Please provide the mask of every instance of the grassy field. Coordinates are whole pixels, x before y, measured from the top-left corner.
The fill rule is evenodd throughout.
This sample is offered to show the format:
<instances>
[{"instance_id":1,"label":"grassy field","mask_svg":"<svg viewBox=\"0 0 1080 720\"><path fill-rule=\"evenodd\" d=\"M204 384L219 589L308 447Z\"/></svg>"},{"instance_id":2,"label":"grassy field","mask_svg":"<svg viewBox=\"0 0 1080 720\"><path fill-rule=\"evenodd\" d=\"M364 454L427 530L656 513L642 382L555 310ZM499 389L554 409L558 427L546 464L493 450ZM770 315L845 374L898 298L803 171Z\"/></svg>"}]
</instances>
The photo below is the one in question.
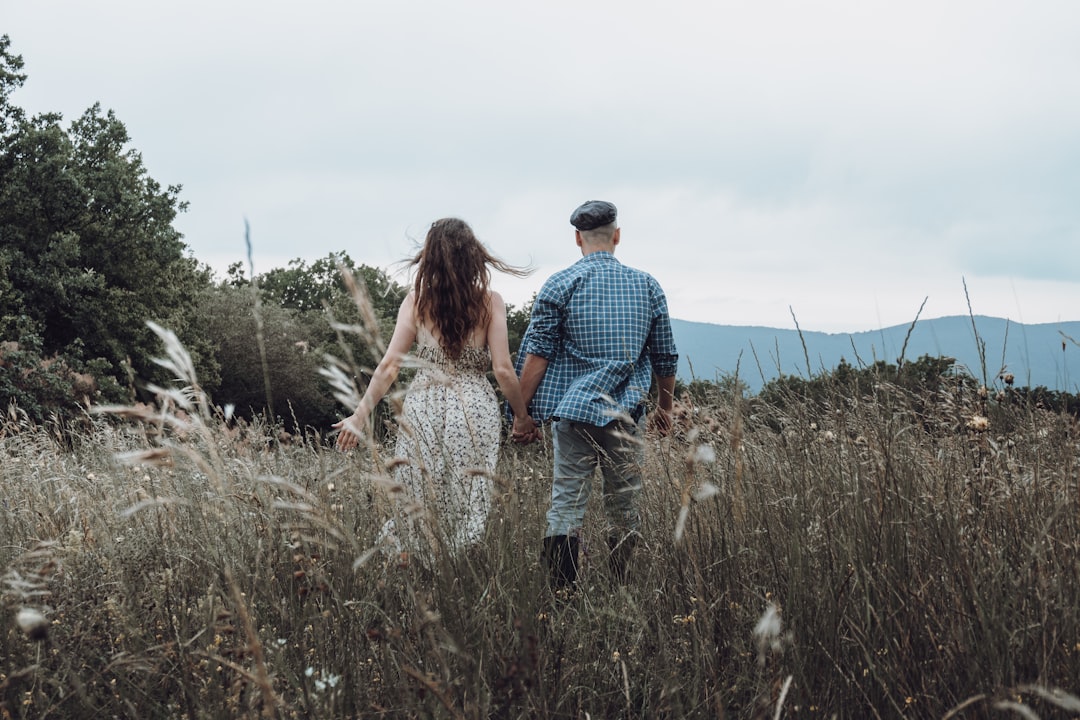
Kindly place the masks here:
<instances>
[{"instance_id":1,"label":"grassy field","mask_svg":"<svg viewBox=\"0 0 1080 720\"><path fill-rule=\"evenodd\" d=\"M387 451L375 445L346 457L315 436L282 442L274 428L229 422L178 391L161 407L120 412L123 422L96 416L61 442L50 429L29 428L12 413L0 431L0 718L432 717L437 718L1075 717L1080 713L1080 430L1071 418L957 389L919 398L884 381L866 398L836 394L814 404L791 403L783 410L720 394L684 411L675 437L649 440L643 535L626 587L608 578L603 527L588 526L581 591L567 602L554 602L538 557L552 466L549 445L506 446L498 471L496 509L484 547L458 557L412 558L373 546L396 497Z\"/></svg>"}]
</instances>

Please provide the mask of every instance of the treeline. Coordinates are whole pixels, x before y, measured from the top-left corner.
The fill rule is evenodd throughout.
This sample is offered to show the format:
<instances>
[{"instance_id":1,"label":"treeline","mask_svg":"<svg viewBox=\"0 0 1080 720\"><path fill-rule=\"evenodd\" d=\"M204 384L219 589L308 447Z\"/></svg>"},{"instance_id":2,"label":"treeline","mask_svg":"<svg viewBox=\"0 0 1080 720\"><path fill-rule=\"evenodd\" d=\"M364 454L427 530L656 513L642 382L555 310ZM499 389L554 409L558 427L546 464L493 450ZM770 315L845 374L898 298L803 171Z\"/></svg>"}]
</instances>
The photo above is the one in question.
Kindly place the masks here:
<instances>
[{"instance_id":1,"label":"treeline","mask_svg":"<svg viewBox=\"0 0 1080 720\"><path fill-rule=\"evenodd\" d=\"M925 429L932 432L979 428L984 419L986 429L993 427L998 434L1016 429L1018 419L1027 416L1014 410L1047 412L1080 418L1080 395L1041 387L1017 387L1012 374L1002 373L987 387L951 357L925 355L913 361L893 363L882 361L855 366L842 359L837 367L808 378L794 375L783 375L766 382L756 396L748 396L745 385L734 375L724 376L715 381L696 380L677 384L676 392L687 408L721 405L731 397L745 400L746 413L752 414L762 406L768 406L770 412L761 414L776 431L782 430L784 413L801 416L811 413L821 417L843 415L860 402L889 403L903 413L920 419Z\"/></svg>"}]
</instances>

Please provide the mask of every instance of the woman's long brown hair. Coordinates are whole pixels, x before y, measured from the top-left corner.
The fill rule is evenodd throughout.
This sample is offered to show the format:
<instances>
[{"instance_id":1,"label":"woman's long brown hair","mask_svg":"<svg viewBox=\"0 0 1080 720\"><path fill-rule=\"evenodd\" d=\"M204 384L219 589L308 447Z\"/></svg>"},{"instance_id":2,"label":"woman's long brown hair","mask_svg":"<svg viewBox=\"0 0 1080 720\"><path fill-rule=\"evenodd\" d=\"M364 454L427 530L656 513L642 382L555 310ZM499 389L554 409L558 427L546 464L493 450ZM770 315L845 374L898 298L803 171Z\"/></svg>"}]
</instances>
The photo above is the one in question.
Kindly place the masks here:
<instances>
[{"instance_id":1,"label":"woman's long brown hair","mask_svg":"<svg viewBox=\"0 0 1080 720\"><path fill-rule=\"evenodd\" d=\"M531 270L510 265L495 257L478 241L468 224L457 218L447 218L435 221L427 234L423 247L408 264L418 266L414 284L417 316L421 320L427 320L437 329L443 350L452 358L459 357L475 327L486 326L489 319L488 295L491 275L490 268L519 277L527 276Z\"/></svg>"}]
</instances>

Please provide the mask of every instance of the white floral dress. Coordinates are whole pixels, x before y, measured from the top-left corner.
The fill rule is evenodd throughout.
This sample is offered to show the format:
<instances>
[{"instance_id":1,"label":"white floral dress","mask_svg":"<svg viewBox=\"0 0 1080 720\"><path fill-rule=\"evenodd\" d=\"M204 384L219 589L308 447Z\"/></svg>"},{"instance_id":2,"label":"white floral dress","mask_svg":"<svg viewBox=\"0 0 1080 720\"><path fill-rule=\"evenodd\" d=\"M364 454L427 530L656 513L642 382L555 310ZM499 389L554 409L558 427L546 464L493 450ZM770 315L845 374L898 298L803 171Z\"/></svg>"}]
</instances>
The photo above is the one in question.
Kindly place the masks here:
<instances>
[{"instance_id":1,"label":"white floral dress","mask_svg":"<svg viewBox=\"0 0 1080 720\"><path fill-rule=\"evenodd\" d=\"M399 423L395 454L395 478L404 492L401 507L409 531L404 533L392 523L387 529L399 543L417 550L430 543L446 544L453 553L481 540L491 507L492 479L499 453L501 422L497 398L485 374L491 363L488 348L466 347L459 358L451 358L439 347L421 343L414 354L419 369L407 390Z\"/></svg>"}]
</instances>

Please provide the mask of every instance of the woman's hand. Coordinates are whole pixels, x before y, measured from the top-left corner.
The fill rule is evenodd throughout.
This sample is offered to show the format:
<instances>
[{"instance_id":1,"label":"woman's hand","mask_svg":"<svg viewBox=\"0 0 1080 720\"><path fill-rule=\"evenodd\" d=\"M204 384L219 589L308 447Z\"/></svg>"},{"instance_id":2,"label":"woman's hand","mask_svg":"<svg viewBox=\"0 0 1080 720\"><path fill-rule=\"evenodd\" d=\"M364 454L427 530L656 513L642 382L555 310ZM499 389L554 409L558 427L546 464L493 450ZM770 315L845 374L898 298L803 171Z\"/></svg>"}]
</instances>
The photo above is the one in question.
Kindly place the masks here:
<instances>
[{"instance_id":1,"label":"woman's hand","mask_svg":"<svg viewBox=\"0 0 1080 720\"><path fill-rule=\"evenodd\" d=\"M347 451L357 447L360 441L362 433L366 424L366 416L357 415L355 412L354 414L332 425L332 428L340 430L339 434L336 441L336 447L342 451Z\"/></svg>"},{"instance_id":2,"label":"woman's hand","mask_svg":"<svg viewBox=\"0 0 1080 720\"><path fill-rule=\"evenodd\" d=\"M514 442L521 444L528 444L540 438L540 429L536 424L532 417L528 415L520 416L515 415L513 423L512 434Z\"/></svg>"}]
</instances>

